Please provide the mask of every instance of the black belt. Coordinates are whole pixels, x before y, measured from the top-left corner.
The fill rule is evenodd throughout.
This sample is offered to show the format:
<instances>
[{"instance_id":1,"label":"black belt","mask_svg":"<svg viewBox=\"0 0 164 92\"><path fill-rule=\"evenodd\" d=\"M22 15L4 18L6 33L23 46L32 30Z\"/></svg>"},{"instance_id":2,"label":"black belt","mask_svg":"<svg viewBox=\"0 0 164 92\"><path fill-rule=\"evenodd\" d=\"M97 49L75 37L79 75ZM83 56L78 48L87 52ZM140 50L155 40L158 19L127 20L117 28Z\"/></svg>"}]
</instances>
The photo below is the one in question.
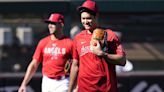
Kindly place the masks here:
<instances>
[{"instance_id":1,"label":"black belt","mask_svg":"<svg viewBox=\"0 0 164 92\"><path fill-rule=\"evenodd\" d=\"M51 79L62 80L66 78L70 76L68 75L62 75L64 76L59 76L53 77L51 78L50 76Z\"/></svg>"}]
</instances>

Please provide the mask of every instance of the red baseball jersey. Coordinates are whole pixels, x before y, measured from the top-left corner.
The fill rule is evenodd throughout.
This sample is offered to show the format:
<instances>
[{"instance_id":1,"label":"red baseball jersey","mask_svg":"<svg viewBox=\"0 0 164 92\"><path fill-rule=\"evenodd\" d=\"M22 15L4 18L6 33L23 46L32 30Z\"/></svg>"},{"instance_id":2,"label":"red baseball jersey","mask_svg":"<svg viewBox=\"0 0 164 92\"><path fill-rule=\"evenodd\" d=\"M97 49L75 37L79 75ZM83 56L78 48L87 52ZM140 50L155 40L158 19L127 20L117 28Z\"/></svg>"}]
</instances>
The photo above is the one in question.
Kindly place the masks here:
<instances>
[{"instance_id":1,"label":"red baseball jersey","mask_svg":"<svg viewBox=\"0 0 164 92\"><path fill-rule=\"evenodd\" d=\"M72 57L72 48L73 44L72 40L66 37L62 38L64 39L58 40L51 40L50 36L48 36L46 37L41 40L40 41L37 46L37 47L33 56L33 59L35 59L39 62L42 62L42 74L45 75L50 78L55 78L60 76L65 75L64 72L64 68L66 61Z\"/></svg>"},{"instance_id":2,"label":"red baseball jersey","mask_svg":"<svg viewBox=\"0 0 164 92\"><path fill-rule=\"evenodd\" d=\"M105 59L96 55L91 52L90 47L90 42L92 34L90 34L85 30L84 30L76 36L73 43L74 48L73 49L73 59L77 59L79 61L79 65L78 82L78 92L117 92L117 82L116 78L115 65L113 65L105 61ZM108 47L107 52L115 54L125 55L125 53L121 44L118 38L114 32L108 29L106 31L108 35L107 38Z\"/></svg>"}]
</instances>

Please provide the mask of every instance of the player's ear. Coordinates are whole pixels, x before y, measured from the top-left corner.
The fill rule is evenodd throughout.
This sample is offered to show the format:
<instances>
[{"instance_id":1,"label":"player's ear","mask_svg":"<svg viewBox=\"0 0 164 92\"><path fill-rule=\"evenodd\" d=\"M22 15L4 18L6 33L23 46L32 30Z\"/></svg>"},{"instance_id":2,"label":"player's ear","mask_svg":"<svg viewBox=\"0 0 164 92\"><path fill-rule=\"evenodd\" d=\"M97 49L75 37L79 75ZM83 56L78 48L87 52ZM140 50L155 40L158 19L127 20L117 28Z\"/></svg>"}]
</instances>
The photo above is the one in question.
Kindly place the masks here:
<instances>
[{"instance_id":1,"label":"player's ear","mask_svg":"<svg viewBox=\"0 0 164 92\"><path fill-rule=\"evenodd\" d=\"M64 28L64 23L60 23L61 27Z\"/></svg>"}]
</instances>

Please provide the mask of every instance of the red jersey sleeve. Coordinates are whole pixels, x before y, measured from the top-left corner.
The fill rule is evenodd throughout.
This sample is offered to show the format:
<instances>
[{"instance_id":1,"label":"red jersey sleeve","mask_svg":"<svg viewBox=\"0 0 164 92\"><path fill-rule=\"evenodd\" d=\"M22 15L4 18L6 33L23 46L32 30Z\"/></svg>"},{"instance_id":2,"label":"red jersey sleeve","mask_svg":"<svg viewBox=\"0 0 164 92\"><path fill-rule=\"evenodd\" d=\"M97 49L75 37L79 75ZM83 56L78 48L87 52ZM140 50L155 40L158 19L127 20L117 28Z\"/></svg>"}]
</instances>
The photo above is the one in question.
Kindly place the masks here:
<instances>
[{"instance_id":1,"label":"red jersey sleeve","mask_svg":"<svg viewBox=\"0 0 164 92\"><path fill-rule=\"evenodd\" d=\"M77 50L77 43L76 45L77 41L76 37L73 41L73 45L72 56L73 59L79 60L79 56Z\"/></svg>"},{"instance_id":2,"label":"red jersey sleeve","mask_svg":"<svg viewBox=\"0 0 164 92\"><path fill-rule=\"evenodd\" d=\"M37 60L38 62L42 62L43 58L43 56L42 49L43 48L42 44L43 46L42 41L40 41L37 46L33 56L33 59Z\"/></svg>"},{"instance_id":3,"label":"red jersey sleeve","mask_svg":"<svg viewBox=\"0 0 164 92\"><path fill-rule=\"evenodd\" d=\"M117 35L115 33L114 41L116 48L116 54L123 55L125 55L125 52L123 47Z\"/></svg>"},{"instance_id":4,"label":"red jersey sleeve","mask_svg":"<svg viewBox=\"0 0 164 92\"><path fill-rule=\"evenodd\" d=\"M108 35L108 39L107 37L108 43L108 48L109 48L108 52L112 54L125 55L125 52L123 47L118 37L113 31L109 30L107 31Z\"/></svg>"},{"instance_id":5,"label":"red jersey sleeve","mask_svg":"<svg viewBox=\"0 0 164 92\"><path fill-rule=\"evenodd\" d=\"M70 53L69 58L72 59L73 49L73 43L72 39L69 40L70 48L69 46L70 50Z\"/></svg>"}]
</instances>

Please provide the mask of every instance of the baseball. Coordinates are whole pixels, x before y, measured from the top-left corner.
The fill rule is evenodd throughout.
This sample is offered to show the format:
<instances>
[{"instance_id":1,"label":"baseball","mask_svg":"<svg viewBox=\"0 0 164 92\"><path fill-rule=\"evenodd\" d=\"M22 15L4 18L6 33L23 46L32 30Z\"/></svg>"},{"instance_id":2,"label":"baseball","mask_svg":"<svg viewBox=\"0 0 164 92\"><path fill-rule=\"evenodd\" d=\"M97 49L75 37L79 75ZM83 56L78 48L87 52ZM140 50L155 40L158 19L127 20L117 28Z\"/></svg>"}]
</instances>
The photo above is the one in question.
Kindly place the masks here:
<instances>
[{"instance_id":1,"label":"baseball","mask_svg":"<svg viewBox=\"0 0 164 92\"><path fill-rule=\"evenodd\" d=\"M93 46L97 46L97 43L94 43Z\"/></svg>"}]
</instances>

